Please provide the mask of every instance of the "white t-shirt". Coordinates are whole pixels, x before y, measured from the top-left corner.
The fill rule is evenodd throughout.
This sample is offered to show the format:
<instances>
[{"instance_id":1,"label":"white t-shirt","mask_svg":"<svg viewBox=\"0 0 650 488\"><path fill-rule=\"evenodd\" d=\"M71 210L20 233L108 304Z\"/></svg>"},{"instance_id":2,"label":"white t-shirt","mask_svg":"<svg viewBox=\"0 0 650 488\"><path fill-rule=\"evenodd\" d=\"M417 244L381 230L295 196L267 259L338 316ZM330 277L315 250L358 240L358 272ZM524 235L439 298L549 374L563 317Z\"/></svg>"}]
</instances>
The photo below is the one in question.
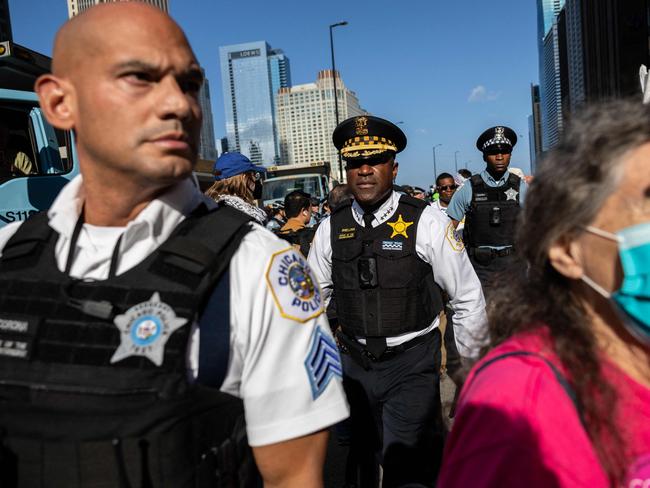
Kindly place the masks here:
<instances>
[{"instance_id":1,"label":"white t-shirt","mask_svg":"<svg viewBox=\"0 0 650 488\"><path fill-rule=\"evenodd\" d=\"M449 295L451 307L454 311L454 330L457 344L460 354L465 357L476 357L487 336L487 322L484 298L480 282L468 258L462 242L458 238L451 220L430 204L423 211L417 224L416 251L418 257L432 266L435 281ZM331 232L330 217L322 221L316 233L310 250L308 262L322 289L326 300L330 297L333 287L331 272L332 264ZM375 218L372 224L374 228L393 218L398 207L400 196L397 192L393 192L390 198L373 213ZM424 329L394 337L388 337L386 341L388 346L398 345L426 333L439 325L437 316L430 326ZM354 220L363 227L363 211L355 200L351 207Z\"/></svg>"},{"instance_id":2,"label":"white t-shirt","mask_svg":"<svg viewBox=\"0 0 650 488\"><path fill-rule=\"evenodd\" d=\"M291 285L285 277L288 264L303 275L301 283L309 285L309 272L303 258L284 242L259 225L252 224L253 230L245 236L230 263L230 353L227 374L220 390L243 398L249 442L252 446L268 445L306 435L325 428L346 418L349 412L342 386L340 361L329 328L317 282L313 278L314 287L302 289ZM202 202L210 207L216 203L201 194L191 179L186 179L152 202L124 228L106 228L84 224L78 240L70 275L77 278L100 280L107 279L114 247L122 234L116 274L121 274L138 264L166 240L177 225ZM59 235L55 250L59 270L65 270L71 236L84 201L82 177L78 176L63 189L48 212L49 224ZM200 331L194 323L187 356L188 377L197 377ZM0 251L21 224L16 222L0 230ZM323 360L330 363L323 369Z\"/></svg>"}]
</instances>

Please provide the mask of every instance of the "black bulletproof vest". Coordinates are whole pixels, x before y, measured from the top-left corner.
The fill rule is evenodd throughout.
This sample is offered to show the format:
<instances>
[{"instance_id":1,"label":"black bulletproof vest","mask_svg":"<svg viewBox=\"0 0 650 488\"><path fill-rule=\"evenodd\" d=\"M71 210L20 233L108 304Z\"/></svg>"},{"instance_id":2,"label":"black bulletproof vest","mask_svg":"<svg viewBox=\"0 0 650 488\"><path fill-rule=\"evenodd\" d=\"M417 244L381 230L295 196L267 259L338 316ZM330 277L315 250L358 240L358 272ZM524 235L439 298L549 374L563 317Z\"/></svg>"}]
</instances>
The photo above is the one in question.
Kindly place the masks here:
<instances>
[{"instance_id":1,"label":"black bulletproof vest","mask_svg":"<svg viewBox=\"0 0 650 488\"><path fill-rule=\"evenodd\" d=\"M495 187L488 186L480 175L476 174L472 176L470 180L472 187L472 199L469 212L467 212L464 237L468 247L491 246L508 246L513 245L516 228L516 223L520 210L519 196L521 180L517 175L510 174L508 180L503 186Z\"/></svg>"},{"instance_id":2,"label":"black bulletproof vest","mask_svg":"<svg viewBox=\"0 0 650 488\"><path fill-rule=\"evenodd\" d=\"M46 214L38 214L24 223L6 245L0 260L0 438L0 479L2 487L157 487L240 486L236 465L223 466L223 456L235 458L245 447L242 401L208 386L188 382L186 355L192 322L199 321L203 340L202 312L217 299L223 300L221 310L229 310L227 265L244 235L250 230L248 217L226 205L209 212L203 205L176 228L171 237L141 263L121 275L101 281L77 281L58 270L54 249L59 235L48 226ZM161 365L140 354L149 350L163 344ZM172 316L186 322L174 331L169 328ZM110 359L123 346L127 357L114 362ZM212 387L222 384L225 367L219 379L212 378ZM202 340L200 346L202 357L209 345ZM213 333L206 324L206 337ZM118 330L117 324L129 324Z\"/></svg>"},{"instance_id":3,"label":"black bulletproof vest","mask_svg":"<svg viewBox=\"0 0 650 488\"><path fill-rule=\"evenodd\" d=\"M433 278L432 267L417 256L415 248L417 227L420 216L427 203L407 196L401 196L397 210L388 221L372 229L367 229L357 224L353 217L350 202L338 206L331 219L332 274L338 319L343 330L350 335L369 337L386 337L398 335L428 327L442 308L441 292Z\"/></svg>"}]
</instances>

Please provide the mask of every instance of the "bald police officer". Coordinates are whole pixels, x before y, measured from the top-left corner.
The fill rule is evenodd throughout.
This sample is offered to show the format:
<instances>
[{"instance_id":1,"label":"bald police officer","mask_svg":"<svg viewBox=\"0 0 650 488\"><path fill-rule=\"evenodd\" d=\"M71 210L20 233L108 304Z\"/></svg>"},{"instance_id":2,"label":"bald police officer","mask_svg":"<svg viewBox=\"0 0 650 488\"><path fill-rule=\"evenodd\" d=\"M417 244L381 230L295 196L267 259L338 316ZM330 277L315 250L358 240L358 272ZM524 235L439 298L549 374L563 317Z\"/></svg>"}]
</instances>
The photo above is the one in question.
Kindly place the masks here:
<instances>
[{"instance_id":1,"label":"bald police officer","mask_svg":"<svg viewBox=\"0 0 650 488\"><path fill-rule=\"evenodd\" d=\"M289 487L321 486L328 427L347 416L339 356L326 321L320 293L302 255L233 207L219 205L202 194L190 175L197 158L201 116L198 94L203 80L201 69L182 30L161 10L136 1L100 4L67 22L56 36L52 71L35 82L40 105L51 125L74 132L81 174L64 187L50 210L0 230L0 399L0 486L24 488L61 487L195 487L250 486L240 473L246 435L266 485ZM243 432L240 411L242 401L247 431Z\"/></svg>"},{"instance_id":2,"label":"bald police officer","mask_svg":"<svg viewBox=\"0 0 650 488\"><path fill-rule=\"evenodd\" d=\"M477 342L485 323L484 300L479 282L450 221L439 211L425 202L393 191L393 182L399 170L395 155L406 147L406 136L397 126L386 120L371 116L358 116L344 121L334 130L333 141L346 163L346 175L353 199L338 206L330 218L323 221L317 231L308 261L327 298L334 291L340 327L337 337L343 352L344 385L351 408L352 430L351 450L361 465L362 486L377 487L378 463L383 466L383 486L390 487L415 483L431 487L436 473L436 433L441 419L439 393L440 339L438 316L443 306L441 289L447 292L456 315L454 323L459 350L464 357L476 354Z\"/></svg>"},{"instance_id":3,"label":"bald police officer","mask_svg":"<svg viewBox=\"0 0 650 488\"><path fill-rule=\"evenodd\" d=\"M464 239L470 259L487 296L497 274L517 265L514 246L514 238L517 218L525 196L526 184L521 178L508 171L512 151L517 142L516 132L502 125L486 129L477 140L476 145L486 163L486 169L479 174L473 175L453 196L447 208L447 213L456 227L465 217Z\"/></svg>"}]
</instances>

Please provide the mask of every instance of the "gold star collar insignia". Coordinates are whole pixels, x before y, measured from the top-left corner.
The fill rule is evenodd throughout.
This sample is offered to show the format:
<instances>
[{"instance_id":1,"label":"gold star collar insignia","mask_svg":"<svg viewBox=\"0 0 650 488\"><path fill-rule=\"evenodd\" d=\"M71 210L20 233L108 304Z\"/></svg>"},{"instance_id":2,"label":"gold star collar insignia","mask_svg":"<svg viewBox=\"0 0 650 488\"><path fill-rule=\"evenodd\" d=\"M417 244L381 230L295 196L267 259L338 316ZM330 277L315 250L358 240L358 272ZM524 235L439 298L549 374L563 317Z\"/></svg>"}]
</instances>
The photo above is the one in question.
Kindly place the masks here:
<instances>
[{"instance_id":1,"label":"gold star collar insignia","mask_svg":"<svg viewBox=\"0 0 650 488\"><path fill-rule=\"evenodd\" d=\"M391 223L390 221L386 223L391 227L393 231L390 238L392 238L398 235L402 235L406 238L408 238L407 232L406 232L409 226L413 225L413 222L405 222L401 214L400 214L395 222Z\"/></svg>"}]
</instances>

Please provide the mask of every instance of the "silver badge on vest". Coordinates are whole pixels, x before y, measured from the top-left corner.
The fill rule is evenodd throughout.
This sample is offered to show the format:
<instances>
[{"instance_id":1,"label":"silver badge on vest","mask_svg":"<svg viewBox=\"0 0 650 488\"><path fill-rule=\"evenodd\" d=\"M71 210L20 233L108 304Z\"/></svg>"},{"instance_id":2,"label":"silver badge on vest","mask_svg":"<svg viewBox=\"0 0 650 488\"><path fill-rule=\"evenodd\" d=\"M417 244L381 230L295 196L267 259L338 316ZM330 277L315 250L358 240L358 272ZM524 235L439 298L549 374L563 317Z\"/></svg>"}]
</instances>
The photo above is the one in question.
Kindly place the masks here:
<instances>
[{"instance_id":1,"label":"silver badge on vest","mask_svg":"<svg viewBox=\"0 0 650 488\"><path fill-rule=\"evenodd\" d=\"M164 348L172 333L187 323L187 319L177 317L173 309L168 305L160 300L159 292L155 292L149 300L135 305L122 314L115 317L114 322L120 331L120 344L109 362L115 363L132 356L142 356L148 358L157 366L161 366L164 358Z\"/></svg>"}]
</instances>

